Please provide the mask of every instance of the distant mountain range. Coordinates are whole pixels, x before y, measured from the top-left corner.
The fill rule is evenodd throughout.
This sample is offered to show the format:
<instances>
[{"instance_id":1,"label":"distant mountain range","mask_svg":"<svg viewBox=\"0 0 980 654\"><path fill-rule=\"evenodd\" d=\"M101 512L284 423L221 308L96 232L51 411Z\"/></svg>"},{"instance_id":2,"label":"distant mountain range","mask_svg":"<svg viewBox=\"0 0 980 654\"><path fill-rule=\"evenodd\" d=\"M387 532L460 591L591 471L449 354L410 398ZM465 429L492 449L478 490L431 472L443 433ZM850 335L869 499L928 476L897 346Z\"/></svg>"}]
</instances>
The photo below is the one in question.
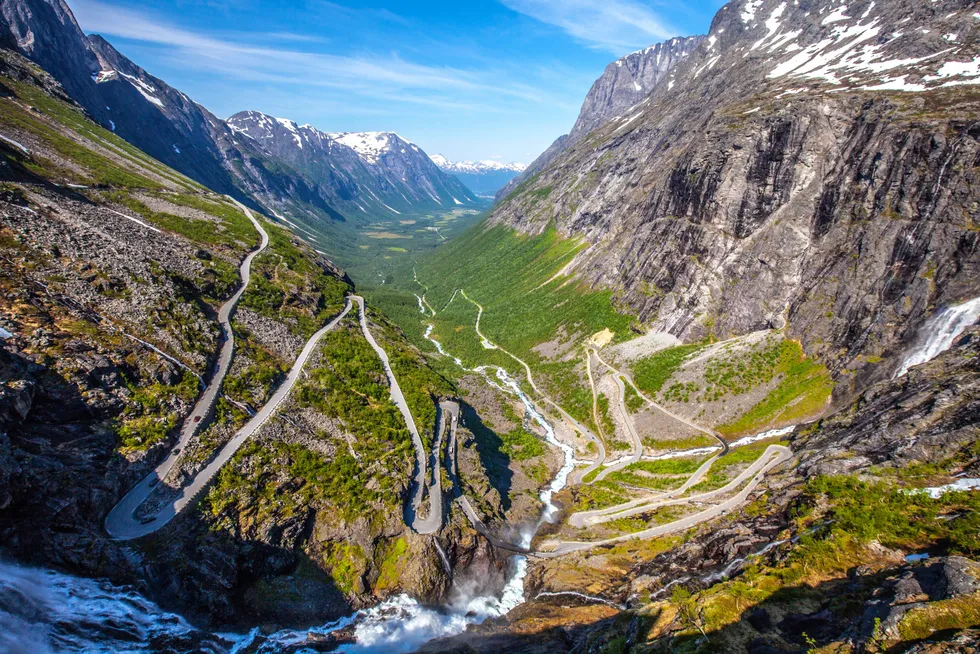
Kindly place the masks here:
<instances>
[{"instance_id":1,"label":"distant mountain range","mask_svg":"<svg viewBox=\"0 0 980 654\"><path fill-rule=\"evenodd\" d=\"M0 44L20 52L50 73L96 122L168 165L216 191L231 195L270 214L285 214L321 233L330 233L349 221L462 207L475 208L484 204L457 178L440 170L418 146L390 132L347 134L327 133L283 119L270 117L257 112L242 112L224 122L185 95L130 61L99 35L85 36L64 0L7 0L0 7Z\"/></svg>"},{"instance_id":2,"label":"distant mountain range","mask_svg":"<svg viewBox=\"0 0 980 654\"><path fill-rule=\"evenodd\" d=\"M453 162L440 154L433 154L430 158L441 170L457 177L469 188L479 195L491 197L498 191L527 168L525 164L515 162L506 164L491 160L485 160L476 162L466 161Z\"/></svg>"}]
</instances>

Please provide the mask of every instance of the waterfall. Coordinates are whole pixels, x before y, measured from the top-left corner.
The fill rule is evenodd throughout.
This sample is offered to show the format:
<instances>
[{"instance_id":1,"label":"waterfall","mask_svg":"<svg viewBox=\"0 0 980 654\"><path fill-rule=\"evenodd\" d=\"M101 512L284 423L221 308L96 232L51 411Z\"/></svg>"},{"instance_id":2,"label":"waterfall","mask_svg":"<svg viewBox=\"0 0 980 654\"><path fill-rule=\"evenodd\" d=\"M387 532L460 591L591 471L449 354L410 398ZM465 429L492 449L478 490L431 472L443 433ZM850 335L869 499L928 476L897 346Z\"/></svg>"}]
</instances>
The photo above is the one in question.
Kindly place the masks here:
<instances>
[{"instance_id":1,"label":"waterfall","mask_svg":"<svg viewBox=\"0 0 980 654\"><path fill-rule=\"evenodd\" d=\"M446 573L451 580L453 576L452 567L447 556L445 552L438 541L434 539L433 542L443 564Z\"/></svg>"},{"instance_id":2,"label":"waterfall","mask_svg":"<svg viewBox=\"0 0 980 654\"><path fill-rule=\"evenodd\" d=\"M929 318L925 323L919 335L921 345L909 352L893 378L897 378L907 373L911 367L930 361L941 353L950 348L954 340L968 327L976 323L980 315L980 298L976 298L962 304L948 307Z\"/></svg>"}]
</instances>

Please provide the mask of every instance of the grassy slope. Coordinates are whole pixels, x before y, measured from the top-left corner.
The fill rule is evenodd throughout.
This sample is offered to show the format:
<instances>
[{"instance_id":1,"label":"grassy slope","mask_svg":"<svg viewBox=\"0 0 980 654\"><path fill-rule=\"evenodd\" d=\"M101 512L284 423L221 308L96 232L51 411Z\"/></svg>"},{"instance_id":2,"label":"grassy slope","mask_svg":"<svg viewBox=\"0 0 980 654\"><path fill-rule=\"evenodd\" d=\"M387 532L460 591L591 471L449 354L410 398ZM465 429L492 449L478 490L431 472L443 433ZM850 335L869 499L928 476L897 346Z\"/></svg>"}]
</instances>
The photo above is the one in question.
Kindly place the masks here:
<instances>
[{"instance_id":1,"label":"grassy slope","mask_svg":"<svg viewBox=\"0 0 980 654\"><path fill-rule=\"evenodd\" d=\"M431 288L428 298L434 305L445 304L456 287L464 288L470 297L484 306L486 312L481 325L486 334L519 356L528 355L531 347L556 338L559 327L568 334L590 335L608 326L621 341L629 332L631 317L619 313L613 307L611 293L607 291L593 292L563 277L546 283L578 253L584 244L576 239L562 239L553 229L538 237L524 236L504 227L485 228L483 224L435 251L432 256L420 261L418 268L419 278Z\"/></svg>"}]
</instances>

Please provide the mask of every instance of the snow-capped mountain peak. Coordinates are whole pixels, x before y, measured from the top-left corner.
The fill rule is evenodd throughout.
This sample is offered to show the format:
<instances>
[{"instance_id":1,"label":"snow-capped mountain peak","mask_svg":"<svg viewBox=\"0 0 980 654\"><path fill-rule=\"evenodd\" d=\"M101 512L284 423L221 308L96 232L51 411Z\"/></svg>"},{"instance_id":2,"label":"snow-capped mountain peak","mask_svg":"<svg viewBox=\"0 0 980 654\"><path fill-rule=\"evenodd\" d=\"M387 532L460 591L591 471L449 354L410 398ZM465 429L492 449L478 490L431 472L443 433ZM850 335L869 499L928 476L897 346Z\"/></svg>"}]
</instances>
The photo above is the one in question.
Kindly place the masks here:
<instances>
[{"instance_id":1,"label":"snow-capped mountain peak","mask_svg":"<svg viewBox=\"0 0 980 654\"><path fill-rule=\"evenodd\" d=\"M454 162L439 154L434 154L429 157L438 167L447 172L477 174L492 171L512 171L518 173L522 172L526 167L526 165L518 162L504 163L492 160L483 160L474 162L470 161L464 161Z\"/></svg>"},{"instance_id":2,"label":"snow-capped mountain peak","mask_svg":"<svg viewBox=\"0 0 980 654\"><path fill-rule=\"evenodd\" d=\"M382 155L395 149L402 150L410 148L417 152L419 148L406 139L393 132L348 132L344 133L327 133L328 137L354 150L362 159L374 165Z\"/></svg>"}]
</instances>

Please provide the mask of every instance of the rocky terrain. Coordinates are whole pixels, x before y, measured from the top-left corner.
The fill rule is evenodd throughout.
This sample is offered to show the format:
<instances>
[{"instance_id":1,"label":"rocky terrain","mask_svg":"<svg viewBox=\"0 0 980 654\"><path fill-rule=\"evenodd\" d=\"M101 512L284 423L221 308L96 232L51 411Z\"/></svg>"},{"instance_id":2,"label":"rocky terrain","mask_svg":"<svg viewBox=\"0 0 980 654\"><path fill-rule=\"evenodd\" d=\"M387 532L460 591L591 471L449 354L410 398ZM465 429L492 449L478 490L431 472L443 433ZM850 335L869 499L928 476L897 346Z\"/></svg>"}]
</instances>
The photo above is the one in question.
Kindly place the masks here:
<instances>
[{"instance_id":1,"label":"rocky terrain","mask_svg":"<svg viewBox=\"0 0 980 654\"><path fill-rule=\"evenodd\" d=\"M417 536L403 523L402 508L411 477L412 441L389 397L384 371L352 318L322 341L308 366L308 374L280 413L224 468L201 503L152 536L138 541L112 541L102 528L107 511L175 445L178 430L213 371L220 338L216 310L239 287L238 264L260 241L254 226L237 206L167 167L89 121L54 79L15 53L3 51L0 63L4 95L0 109L0 212L0 286L0 530L5 558L127 584L205 624L246 625L260 621L282 624L316 624L404 592L436 602L450 591L450 577L436 548L439 542L461 577L502 578L505 562L477 537L457 510L435 540ZM262 217L270 245L253 260L251 280L232 319L236 343L233 363L208 421L141 511L148 513L199 470L269 396L310 336L341 310L352 285L343 272L283 228ZM435 434L435 398L454 396L455 386L431 370L397 327L373 310L368 319L406 387L406 397L428 442Z\"/></svg>"},{"instance_id":2,"label":"rocky terrain","mask_svg":"<svg viewBox=\"0 0 980 654\"><path fill-rule=\"evenodd\" d=\"M928 642L973 643L971 632L959 630L975 622L980 601L980 568L976 538L975 494L910 490L980 474L977 370L978 328L972 328L946 353L903 378L876 383L836 416L796 430L790 441L797 452L796 462L770 477L760 498L741 512L674 537L620 545L531 564L527 597L535 598L501 619L487 622L459 637L430 643L422 651L734 651L767 652L827 648L831 651L908 650L913 643L928 649Z\"/></svg>"},{"instance_id":3,"label":"rocky terrain","mask_svg":"<svg viewBox=\"0 0 980 654\"><path fill-rule=\"evenodd\" d=\"M443 245L369 299L366 321L389 360L387 370L352 313L321 338L282 408L222 466L199 501L152 535L133 541L111 541L102 527L108 510L171 450L200 390L212 377L221 337L216 312L241 284L238 265L260 243L254 225L220 192L236 193L273 215L259 218L269 238L232 319L236 351L219 400L136 519L166 505L271 396L309 338L341 311L353 284L304 240L289 208L312 207L339 224L349 211L400 210L384 193L444 204L459 186L397 134L332 134L249 111L223 123L95 38L82 36L63 2L10 1L1 6L10 36L0 56L0 535L5 558L130 585L203 625L258 630L265 639L283 625L318 626L365 608L357 624L305 631L282 650L350 644L363 624L452 636L425 643L421 651L753 652L973 651L980 617L980 381L978 312L943 313L978 297L979 13L967 0L871 2L737 0L722 7L706 36L671 41L613 62L591 91L575 128L509 187L484 226ZM410 411L447 506L433 535L414 532L416 509L405 502L435 487L416 480ZM149 152L96 104L144 107ZM175 141L207 123L198 167L167 167L201 143ZM439 408L447 399L460 406L460 423L447 439ZM756 465L743 497L721 488ZM530 534L526 560L498 544ZM510 612L488 610L507 588ZM611 460L635 449L634 460L614 470ZM760 470L770 445L778 452L771 469ZM641 530L672 528L640 540ZM395 376L405 397L392 398Z\"/></svg>"},{"instance_id":4,"label":"rocky terrain","mask_svg":"<svg viewBox=\"0 0 980 654\"><path fill-rule=\"evenodd\" d=\"M925 6L907 3L796 6L777 2L731 3L718 13L707 37L629 113L583 137L532 176L493 212L490 222L537 235L553 224L560 234L586 239L588 246L565 272L591 287L609 288L649 327L692 341L714 336L725 338L788 323L789 334L848 380L888 375L929 312L977 296L976 187L973 162L977 153L975 72L977 22L972 3L952 1ZM854 387L843 382L837 392L848 394Z\"/></svg>"}]
</instances>

